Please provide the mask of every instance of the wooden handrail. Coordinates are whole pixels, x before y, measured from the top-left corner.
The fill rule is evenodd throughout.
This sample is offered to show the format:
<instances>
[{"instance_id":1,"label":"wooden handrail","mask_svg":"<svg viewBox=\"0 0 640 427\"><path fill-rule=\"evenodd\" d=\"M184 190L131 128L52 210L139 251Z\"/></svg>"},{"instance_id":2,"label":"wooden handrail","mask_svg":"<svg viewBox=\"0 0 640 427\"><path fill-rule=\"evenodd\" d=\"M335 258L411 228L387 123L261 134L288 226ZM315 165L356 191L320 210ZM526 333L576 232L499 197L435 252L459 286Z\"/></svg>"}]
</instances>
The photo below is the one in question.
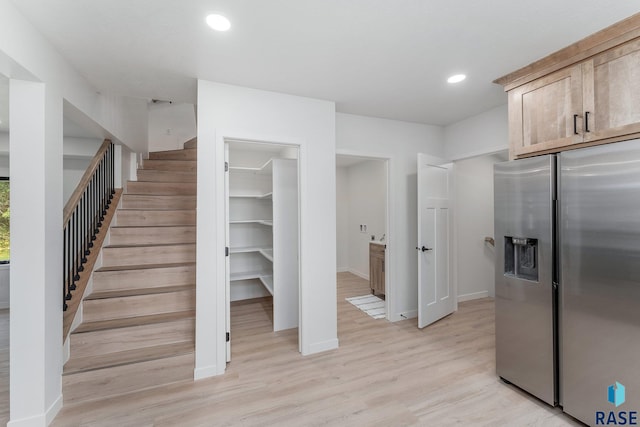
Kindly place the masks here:
<instances>
[{"instance_id":1,"label":"wooden handrail","mask_svg":"<svg viewBox=\"0 0 640 427\"><path fill-rule=\"evenodd\" d=\"M63 214L63 227L66 226L82 196L85 190L92 178L97 168L105 153L108 149L111 143L111 140L105 139L97 152L90 162L89 166L83 175L80 181L64 207Z\"/></svg>"}]
</instances>

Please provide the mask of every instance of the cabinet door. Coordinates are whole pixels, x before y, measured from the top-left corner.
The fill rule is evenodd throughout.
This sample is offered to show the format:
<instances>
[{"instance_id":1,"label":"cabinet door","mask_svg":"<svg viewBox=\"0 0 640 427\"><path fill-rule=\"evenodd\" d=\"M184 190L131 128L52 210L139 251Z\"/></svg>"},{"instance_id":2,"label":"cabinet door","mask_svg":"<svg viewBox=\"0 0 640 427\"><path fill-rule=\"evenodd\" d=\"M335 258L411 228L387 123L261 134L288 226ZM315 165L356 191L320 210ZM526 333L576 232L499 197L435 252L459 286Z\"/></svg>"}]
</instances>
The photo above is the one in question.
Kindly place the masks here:
<instances>
[{"instance_id":1,"label":"cabinet door","mask_svg":"<svg viewBox=\"0 0 640 427\"><path fill-rule=\"evenodd\" d=\"M531 154L540 151L557 149L575 143L582 142L581 128L582 104L582 89L581 66L577 65L559 71L509 91L509 115L511 154L512 158Z\"/></svg>"},{"instance_id":2,"label":"cabinet door","mask_svg":"<svg viewBox=\"0 0 640 427\"><path fill-rule=\"evenodd\" d=\"M622 136L640 132L640 39L636 39L598 55L582 64L584 95L584 109L586 118L584 132L584 141L591 141Z\"/></svg>"},{"instance_id":3,"label":"cabinet door","mask_svg":"<svg viewBox=\"0 0 640 427\"><path fill-rule=\"evenodd\" d=\"M373 292L379 294L385 294L385 257L384 246L380 245L370 244L370 286Z\"/></svg>"}]
</instances>

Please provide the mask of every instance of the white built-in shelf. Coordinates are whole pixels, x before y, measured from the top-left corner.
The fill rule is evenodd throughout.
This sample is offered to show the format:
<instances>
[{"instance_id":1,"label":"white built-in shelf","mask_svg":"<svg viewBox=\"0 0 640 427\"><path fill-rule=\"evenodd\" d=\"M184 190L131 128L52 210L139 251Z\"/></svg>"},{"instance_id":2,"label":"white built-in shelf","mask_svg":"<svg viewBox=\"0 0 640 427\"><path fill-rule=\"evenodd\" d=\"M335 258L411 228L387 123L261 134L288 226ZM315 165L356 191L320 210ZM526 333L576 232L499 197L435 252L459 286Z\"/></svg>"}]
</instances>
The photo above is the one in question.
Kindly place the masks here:
<instances>
[{"instance_id":1,"label":"white built-in shelf","mask_svg":"<svg viewBox=\"0 0 640 427\"><path fill-rule=\"evenodd\" d=\"M268 252L273 252L271 248L265 247L248 246L244 247L232 247L230 248L230 252L231 254L238 253L245 253L258 252L263 253L263 251ZM263 254L266 258L267 256Z\"/></svg>"},{"instance_id":2,"label":"white built-in shelf","mask_svg":"<svg viewBox=\"0 0 640 427\"><path fill-rule=\"evenodd\" d=\"M273 276L271 275L267 275L269 276L260 276L259 278L269 293L273 296L274 292L273 280Z\"/></svg>"},{"instance_id":3,"label":"white built-in shelf","mask_svg":"<svg viewBox=\"0 0 640 427\"><path fill-rule=\"evenodd\" d=\"M268 260L272 262L273 262L273 249L271 248L264 248L259 250L260 254L261 254Z\"/></svg>"},{"instance_id":4,"label":"white built-in shelf","mask_svg":"<svg viewBox=\"0 0 640 427\"><path fill-rule=\"evenodd\" d=\"M246 224L255 223L270 226L274 225L272 220L264 220L256 219L254 220L231 220L230 219L229 224Z\"/></svg>"},{"instance_id":5,"label":"white built-in shelf","mask_svg":"<svg viewBox=\"0 0 640 427\"><path fill-rule=\"evenodd\" d=\"M230 274L230 281L234 281L254 279L258 279L264 276L268 276L272 275L272 272L267 270L258 270L256 271L252 271L233 273Z\"/></svg>"},{"instance_id":6,"label":"white built-in shelf","mask_svg":"<svg viewBox=\"0 0 640 427\"><path fill-rule=\"evenodd\" d=\"M257 167L237 166L229 166L229 171L252 172L264 174L272 174L272 160L270 159L262 165Z\"/></svg>"},{"instance_id":7,"label":"white built-in shelf","mask_svg":"<svg viewBox=\"0 0 640 427\"><path fill-rule=\"evenodd\" d=\"M245 198L264 199L271 199L272 197L272 192L268 192L270 193L258 194L231 194L230 193L229 198Z\"/></svg>"}]
</instances>

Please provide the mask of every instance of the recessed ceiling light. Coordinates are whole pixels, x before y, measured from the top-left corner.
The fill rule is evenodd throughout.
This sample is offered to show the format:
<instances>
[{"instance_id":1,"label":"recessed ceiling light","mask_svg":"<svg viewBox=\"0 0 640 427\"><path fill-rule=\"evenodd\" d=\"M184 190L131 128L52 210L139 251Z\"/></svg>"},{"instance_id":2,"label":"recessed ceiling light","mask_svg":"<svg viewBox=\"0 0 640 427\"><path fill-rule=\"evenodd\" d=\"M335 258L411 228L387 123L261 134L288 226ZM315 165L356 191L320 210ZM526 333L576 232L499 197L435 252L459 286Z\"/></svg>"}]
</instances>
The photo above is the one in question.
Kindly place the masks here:
<instances>
[{"instance_id":1,"label":"recessed ceiling light","mask_svg":"<svg viewBox=\"0 0 640 427\"><path fill-rule=\"evenodd\" d=\"M459 74L449 77L447 80L448 83L457 83L461 82L466 79L466 75L462 74Z\"/></svg>"},{"instance_id":2,"label":"recessed ceiling light","mask_svg":"<svg viewBox=\"0 0 640 427\"><path fill-rule=\"evenodd\" d=\"M225 16L218 14L211 14L206 17L206 22L213 30L220 31L226 31L230 29L231 25L229 20Z\"/></svg>"}]
</instances>

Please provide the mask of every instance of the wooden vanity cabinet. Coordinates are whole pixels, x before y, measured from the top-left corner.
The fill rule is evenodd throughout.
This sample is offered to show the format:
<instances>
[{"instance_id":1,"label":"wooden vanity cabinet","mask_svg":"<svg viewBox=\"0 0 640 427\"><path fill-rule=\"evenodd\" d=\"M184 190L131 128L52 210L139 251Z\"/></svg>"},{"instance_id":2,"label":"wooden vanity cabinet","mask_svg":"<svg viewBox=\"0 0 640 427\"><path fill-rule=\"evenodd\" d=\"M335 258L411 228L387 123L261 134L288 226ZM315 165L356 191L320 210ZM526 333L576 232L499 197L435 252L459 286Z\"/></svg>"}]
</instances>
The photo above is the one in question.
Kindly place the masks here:
<instances>
[{"instance_id":1,"label":"wooden vanity cabinet","mask_svg":"<svg viewBox=\"0 0 640 427\"><path fill-rule=\"evenodd\" d=\"M373 294L385 294L385 254L386 244L369 243L369 273L370 287Z\"/></svg>"}]
</instances>

